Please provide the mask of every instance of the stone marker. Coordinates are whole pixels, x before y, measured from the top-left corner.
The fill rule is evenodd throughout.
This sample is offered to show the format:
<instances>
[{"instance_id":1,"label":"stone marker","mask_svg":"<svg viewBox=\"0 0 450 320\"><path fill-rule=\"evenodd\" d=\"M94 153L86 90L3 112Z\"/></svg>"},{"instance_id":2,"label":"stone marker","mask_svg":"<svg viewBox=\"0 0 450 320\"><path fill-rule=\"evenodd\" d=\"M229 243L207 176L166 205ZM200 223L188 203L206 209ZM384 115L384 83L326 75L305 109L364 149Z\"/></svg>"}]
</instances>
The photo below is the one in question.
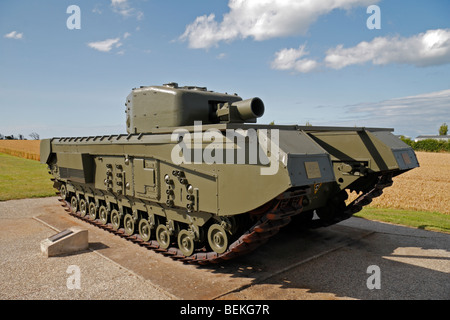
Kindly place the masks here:
<instances>
[{"instance_id":1,"label":"stone marker","mask_svg":"<svg viewBox=\"0 0 450 320\"><path fill-rule=\"evenodd\" d=\"M49 257L72 253L88 249L89 244L88 241L88 230L76 227L72 227L62 231L42 241L41 242L41 251L44 256Z\"/></svg>"}]
</instances>

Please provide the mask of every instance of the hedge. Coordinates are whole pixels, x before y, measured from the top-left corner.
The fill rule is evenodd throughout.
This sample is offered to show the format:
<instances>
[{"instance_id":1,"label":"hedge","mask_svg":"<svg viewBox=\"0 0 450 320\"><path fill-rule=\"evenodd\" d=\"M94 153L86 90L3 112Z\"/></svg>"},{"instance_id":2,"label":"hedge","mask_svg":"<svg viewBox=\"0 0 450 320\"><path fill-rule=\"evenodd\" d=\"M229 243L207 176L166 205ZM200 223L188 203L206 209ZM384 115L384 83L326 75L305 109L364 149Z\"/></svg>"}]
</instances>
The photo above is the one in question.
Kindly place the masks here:
<instances>
[{"instance_id":1,"label":"hedge","mask_svg":"<svg viewBox=\"0 0 450 320\"><path fill-rule=\"evenodd\" d=\"M402 135L401 140L413 148L413 149L417 151L436 152L450 152L450 141L445 141L430 139L426 139L415 142L409 138L405 138Z\"/></svg>"}]
</instances>

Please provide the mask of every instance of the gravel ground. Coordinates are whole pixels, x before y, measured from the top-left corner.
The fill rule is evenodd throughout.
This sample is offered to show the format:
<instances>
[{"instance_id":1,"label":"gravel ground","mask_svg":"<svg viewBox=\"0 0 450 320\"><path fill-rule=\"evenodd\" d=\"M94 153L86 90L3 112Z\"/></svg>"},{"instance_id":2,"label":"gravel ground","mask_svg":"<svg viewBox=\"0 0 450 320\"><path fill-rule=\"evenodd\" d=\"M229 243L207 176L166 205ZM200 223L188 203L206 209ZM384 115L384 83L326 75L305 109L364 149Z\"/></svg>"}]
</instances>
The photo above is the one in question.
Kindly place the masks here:
<instances>
[{"instance_id":1,"label":"gravel ground","mask_svg":"<svg viewBox=\"0 0 450 320\"><path fill-rule=\"evenodd\" d=\"M337 300L350 299L373 300L450 300L450 235L356 218L352 218L334 226L301 232L295 229L282 231L253 253L221 265L199 266L183 264L135 244L67 215L61 207L56 197L48 198L17 200L0 202L0 299L7 300L35 299L54 300L62 299L69 300L181 300L238 300L244 304L247 300ZM40 253L40 242L59 231L75 225L81 226L89 231L89 250L66 256L47 258ZM370 266L379 267L381 288L370 289L367 284L371 274L367 272ZM71 280L75 274L69 272L74 265L80 268L80 288L73 288Z\"/></svg>"},{"instance_id":2,"label":"gravel ground","mask_svg":"<svg viewBox=\"0 0 450 320\"><path fill-rule=\"evenodd\" d=\"M98 251L88 250L80 253L64 256L47 258L42 255L40 249L40 242L57 232L54 229L32 217L37 213L32 208L53 207L58 203L57 198L44 198L40 199L29 199L0 202L0 254L2 258L0 262L0 299L107 299L136 299L167 300L176 298L150 282L103 256ZM74 271L68 267L78 265L80 273L80 288L74 287Z\"/></svg>"}]
</instances>

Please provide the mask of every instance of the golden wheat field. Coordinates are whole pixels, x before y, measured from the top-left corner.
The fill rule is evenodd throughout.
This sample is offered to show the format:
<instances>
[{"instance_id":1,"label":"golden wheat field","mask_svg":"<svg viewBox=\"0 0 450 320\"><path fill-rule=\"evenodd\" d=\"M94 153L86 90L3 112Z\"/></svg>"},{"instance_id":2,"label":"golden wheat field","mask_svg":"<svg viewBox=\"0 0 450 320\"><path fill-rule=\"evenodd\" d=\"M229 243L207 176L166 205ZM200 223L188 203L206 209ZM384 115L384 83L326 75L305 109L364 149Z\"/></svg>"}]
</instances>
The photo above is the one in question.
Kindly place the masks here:
<instances>
[{"instance_id":1,"label":"golden wheat field","mask_svg":"<svg viewBox=\"0 0 450 320\"><path fill-rule=\"evenodd\" d=\"M40 140L0 140L0 153L3 153L27 159L36 160L40 161Z\"/></svg>"},{"instance_id":2,"label":"golden wheat field","mask_svg":"<svg viewBox=\"0 0 450 320\"><path fill-rule=\"evenodd\" d=\"M412 210L433 211L446 214L450 214L450 153L438 153L416 152L420 167L411 170L403 174L393 178L394 182L393 186L385 189L383 195L373 200L369 207L401 209ZM0 140L0 153L4 153L29 159L39 160L39 154L40 140ZM349 200L354 199L355 195L351 195Z\"/></svg>"},{"instance_id":3,"label":"golden wheat field","mask_svg":"<svg viewBox=\"0 0 450 320\"><path fill-rule=\"evenodd\" d=\"M394 183L391 187L384 189L384 193L379 197L374 199L369 207L388 208L413 210L432 211L446 214L450 214L450 153L440 153L416 152L420 166L398 176L393 178Z\"/></svg>"}]
</instances>

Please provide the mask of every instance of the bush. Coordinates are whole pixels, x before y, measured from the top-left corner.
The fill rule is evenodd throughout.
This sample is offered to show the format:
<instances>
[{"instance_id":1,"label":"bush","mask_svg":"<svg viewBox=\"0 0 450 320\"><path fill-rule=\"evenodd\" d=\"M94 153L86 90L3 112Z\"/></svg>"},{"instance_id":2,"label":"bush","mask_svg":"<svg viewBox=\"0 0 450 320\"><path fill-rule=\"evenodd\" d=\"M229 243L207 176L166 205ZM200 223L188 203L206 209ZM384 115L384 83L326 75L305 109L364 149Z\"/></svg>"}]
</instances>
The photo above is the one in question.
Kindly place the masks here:
<instances>
[{"instance_id":1,"label":"bush","mask_svg":"<svg viewBox=\"0 0 450 320\"><path fill-rule=\"evenodd\" d=\"M416 142L408 138L401 136L401 140L410 146L416 151L437 152L450 152L450 141L442 141L438 140L430 139L421 140Z\"/></svg>"},{"instance_id":2,"label":"bush","mask_svg":"<svg viewBox=\"0 0 450 320\"><path fill-rule=\"evenodd\" d=\"M410 147L414 148L414 144L415 142L409 138L402 136L400 136L400 139L405 143L409 145Z\"/></svg>"},{"instance_id":3,"label":"bush","mask_svg":"<svg viewBox=\"0 0 450 320\"><path fill-rule=\"evenodd\" d=\"M415 143L415 150L421 151L440 152L444 151L446 152L450 152L450 142L446 141L441 141L430 139L427 139L416 142Z\"/></svg>"}]
</instances>

